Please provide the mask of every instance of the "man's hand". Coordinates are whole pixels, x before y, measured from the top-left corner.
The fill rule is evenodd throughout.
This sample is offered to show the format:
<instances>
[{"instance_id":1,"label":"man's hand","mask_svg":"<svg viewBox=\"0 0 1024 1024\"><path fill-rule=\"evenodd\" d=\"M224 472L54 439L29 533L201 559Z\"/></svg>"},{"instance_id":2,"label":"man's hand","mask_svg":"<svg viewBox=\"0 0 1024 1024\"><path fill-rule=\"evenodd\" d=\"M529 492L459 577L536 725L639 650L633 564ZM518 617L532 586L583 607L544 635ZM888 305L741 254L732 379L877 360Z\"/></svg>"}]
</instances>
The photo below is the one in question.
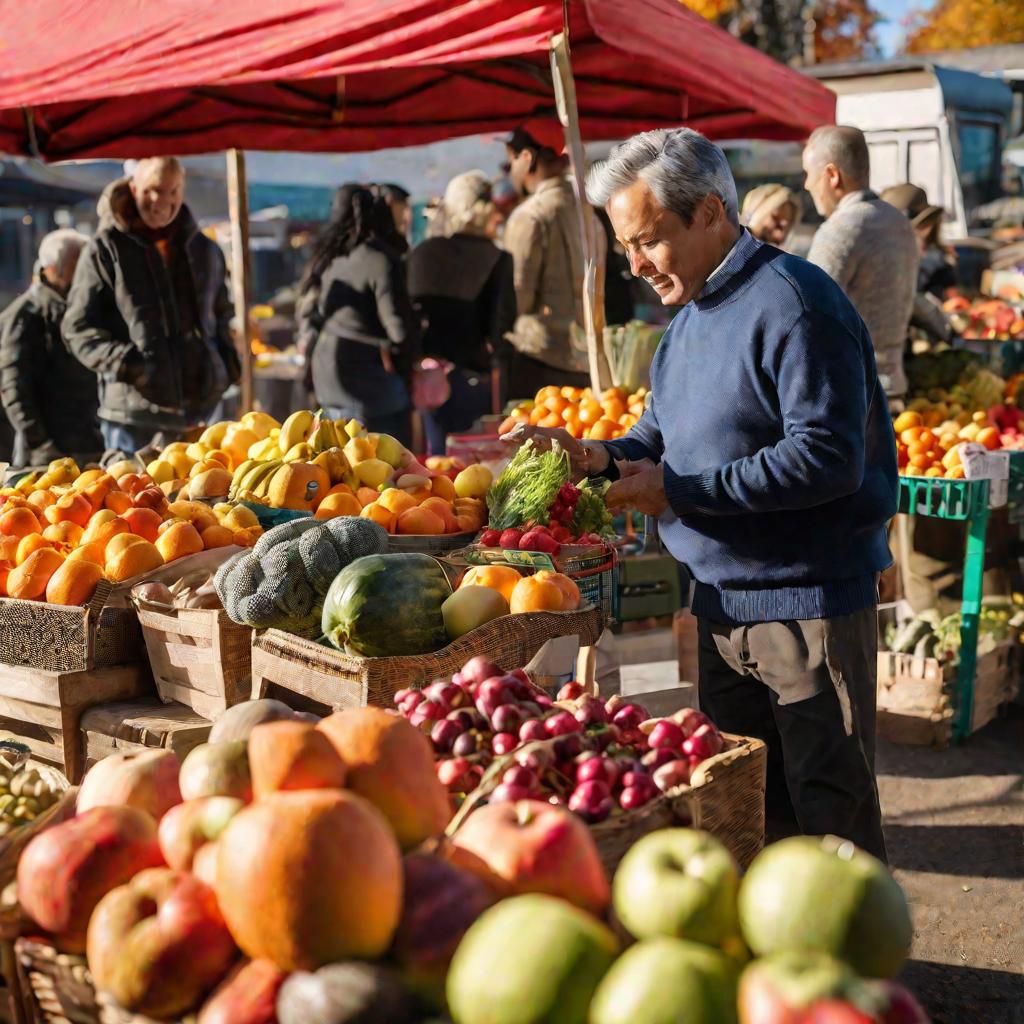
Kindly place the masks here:
<instances>
[{"instance_id":1,"label":"man's hand","mask_svg":"<svg viewBox=\"0 0 1024 1024\"><path fill-rule=\"evenodd\" d=\"M660 464L651 468L634 471L631 467L626 467L628 474L611 484L605 494L605 502L611 510L634 509L646 515L659 516L669 507L664 488L663 468Z\"/></svg>"},{"instance_id":2,"label":"man's hand","mask_svg":"<svg viewBox=\"0 0 1024 1024\"><path fill-rule=\"evenodd\" d=\"M501 436L500 441L516 448L531 439L537 451L548 451L555 440L569 456L575 478L603 472L608 466L610 459L608 449L600 442L585 442L575 439L563 428L544 428L525 423L519 423L509 432Z\"/></svg>"}]
</instances>

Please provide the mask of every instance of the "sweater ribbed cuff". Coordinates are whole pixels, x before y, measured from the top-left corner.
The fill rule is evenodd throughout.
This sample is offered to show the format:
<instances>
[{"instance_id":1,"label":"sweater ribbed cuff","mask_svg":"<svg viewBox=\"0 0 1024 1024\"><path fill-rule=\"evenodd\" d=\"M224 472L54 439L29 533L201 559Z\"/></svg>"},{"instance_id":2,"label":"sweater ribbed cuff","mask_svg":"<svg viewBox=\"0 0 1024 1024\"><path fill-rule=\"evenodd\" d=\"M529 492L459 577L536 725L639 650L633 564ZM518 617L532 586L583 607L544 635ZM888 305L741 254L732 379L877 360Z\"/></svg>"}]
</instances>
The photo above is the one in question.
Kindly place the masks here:
<instances>
[{"instance_id":1,"label":"sweater ribbed cuff","mask_svg":"<svg viewBox=\"0 0 1024 1024\"><path fill-rule=\"evenodd\" d=\"M670 507L679 516L700 511L707 511L711 504L710 473L683 475L676 474L667 461L662 462L665 494Z\"/></svg>"}]
</instances>

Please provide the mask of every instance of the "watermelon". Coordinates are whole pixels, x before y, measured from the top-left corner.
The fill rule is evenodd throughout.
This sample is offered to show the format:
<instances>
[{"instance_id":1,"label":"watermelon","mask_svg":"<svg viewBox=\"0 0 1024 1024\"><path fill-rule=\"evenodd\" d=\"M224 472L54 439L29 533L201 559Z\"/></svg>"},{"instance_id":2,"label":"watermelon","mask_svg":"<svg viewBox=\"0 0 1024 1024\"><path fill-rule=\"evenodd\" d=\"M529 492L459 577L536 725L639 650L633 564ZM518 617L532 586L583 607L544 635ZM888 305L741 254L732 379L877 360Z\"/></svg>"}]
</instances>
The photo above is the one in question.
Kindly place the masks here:
<instances>
[{"instance_id":1,"label":"watermelon","mask_svg":"<svg viewBox=\"0 0 1024 1024\"><path fill-rule=\"evenodd\" d=\"M324 602L322 621L323 634L333 646L348 653L365 657L383 657L432 653L449 643L442 612L442 604L451 595L451 586L437 561L430 556L414 553L394 553L359 557L342 570L331 585Z\"/></svg>"}]
</instances>

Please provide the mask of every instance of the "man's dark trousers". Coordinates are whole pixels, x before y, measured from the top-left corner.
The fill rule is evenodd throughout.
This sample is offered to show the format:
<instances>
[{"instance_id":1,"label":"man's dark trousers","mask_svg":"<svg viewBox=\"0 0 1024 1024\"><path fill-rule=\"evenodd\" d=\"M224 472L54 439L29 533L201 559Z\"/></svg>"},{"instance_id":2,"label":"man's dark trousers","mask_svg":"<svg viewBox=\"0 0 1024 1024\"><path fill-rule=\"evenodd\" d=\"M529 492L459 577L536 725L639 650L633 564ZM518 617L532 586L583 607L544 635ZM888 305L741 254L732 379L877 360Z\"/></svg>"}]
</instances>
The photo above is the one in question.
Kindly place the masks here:
<instances>
[{"instance_id":1,"label":"man's dark trousers","mask_svg":"<svg viewBox=\"0 0 1024 1024\"><path fill-rule=\"evenodd\" d=\"M886 860L874 766L877 652L876 609L872 606L850 615L834 618L730 626L700 619L699 682L701 707L723 731L760 738L769 746L766 810L769 833L798 831L810 835L835 834Z\"/></svg>"}]
</instances>

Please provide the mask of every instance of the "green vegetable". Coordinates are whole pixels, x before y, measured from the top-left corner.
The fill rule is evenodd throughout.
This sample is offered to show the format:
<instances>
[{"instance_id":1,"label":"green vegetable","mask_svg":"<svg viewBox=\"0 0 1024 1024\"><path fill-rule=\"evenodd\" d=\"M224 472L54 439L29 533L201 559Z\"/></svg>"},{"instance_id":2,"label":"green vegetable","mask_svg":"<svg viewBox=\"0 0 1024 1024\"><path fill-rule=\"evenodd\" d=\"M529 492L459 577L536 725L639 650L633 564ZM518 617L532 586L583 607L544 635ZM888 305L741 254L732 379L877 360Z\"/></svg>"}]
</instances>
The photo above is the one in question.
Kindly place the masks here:
<instances>
[{"instance_id":1,"label":"green vegetable","mask_svg":"<svg viewBox=\"0 0 1024 1024\"><path fill-rule=\"evenodd\" d=\"M549 509L560 487L570 479L570 461L567 453L555 441L549 451L539 452L531 440L524 443L489 490L487 497L490 527L499 530L522 527L529 523L547 523Z\"/></svg>"},{"instance_id":2,"label":"green vegetable","mask_svg":"<svg viewBox=\"0 0 1024 1024\"><path fill-rule=\"evenodd\" d=\"M604 500L604 495L610 485L608 480L591 480L587 479L579 485L579 496L574 512L572 528L576 536L592 533L605 537L613 536L612 516Z\"/></svg>"},{"instance_id":3,"label":"green vegetable","mask_svg":"<svg viewBox=\"0 0 1024 1024\"><path fill-rule=\"evenodd\" d=\"M382 657L433 653L449 643L441 607L451 593L451 587L437 560L423 554L386 554L358 558L340 572L330 587L323 604L322 633L332 645L351 654L367 657Z\"/></svg>"}]
</instances>

